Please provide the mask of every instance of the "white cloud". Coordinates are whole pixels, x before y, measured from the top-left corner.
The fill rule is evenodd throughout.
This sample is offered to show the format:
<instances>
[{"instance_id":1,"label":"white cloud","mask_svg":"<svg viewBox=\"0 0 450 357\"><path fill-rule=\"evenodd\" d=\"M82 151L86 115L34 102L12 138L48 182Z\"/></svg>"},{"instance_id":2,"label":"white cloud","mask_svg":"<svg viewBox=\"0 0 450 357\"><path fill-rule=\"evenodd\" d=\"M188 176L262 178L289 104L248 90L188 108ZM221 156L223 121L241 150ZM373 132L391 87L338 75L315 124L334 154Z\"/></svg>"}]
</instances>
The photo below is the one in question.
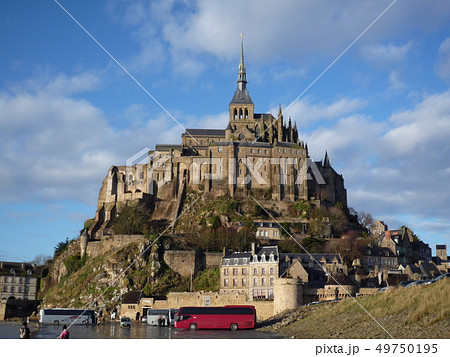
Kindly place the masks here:
<instances>
[{"instance_id":1,"label":"white cloud","mask_svg":"<svg viewBox=\"0 0 450 357\"><path fill-rule=\"evenodd\" d=\"M189 60L203 63L205 53L215 56L220 60L236 59L239 51L239 32L245 33L246 41L246 54L253 63L259 62L264 64L282 61L305 65L316 63L317 58L312 55L319 55L329 61L352 42L390 3L389 1L354 0L343 3L334 1L300 1L288 0L275 2L271 1L250 0L243 2L239 0L224 1L151 1L115 2L115 6L110 6L110 12L113 17L135 30L135 37L141 47L141 53L138 57L141 64L150 64L168 55L171 59L165 62L172 63L172 55L180 61ZM443 0L426 3L420 0L410 0L407 6L400 2L391 7L358 42L364 56L371 60L397 62L404 59L411 47L410 33L422 34L431 32L448 25L447 21L450 16L450 4ZM161 44L168 44L170 53L164 52Z\"/></svg>"},{"instance_id":2,"label":"white cloud","mask_svg":"<svg viewBox=\"0 0 450 357\"><path fill-rule=\"evenodd\" d=\"M362 57L366 60L377 65L382 65L387 64L398 63L404 60L407 56L411 48L411 42L406 43L397 45L393 43L385 44L367 44L362 46L360 50Z\"/></svg>"},{"instance_id":3,"label":"white cloud","mask_svg":"<svg viewBox=\"0 0 450 357\"><path fill-rule=\"evenodd\" d=\"M446 81L450 80L450 37L444 40L441 44L439 48L439 56L438 61L436 65L436 71L440 78Z\"/></svg>"},{"instance_id":4,"label":"white cloud","mask_svg":"<svg viewBox=\"0 0 450 357\"><path fill-rule=\"evenodd\" d=\"M99 186L108 168L113 164L123 164L127 157L143 147L161 143L169 143L178 142L182 129L166 115L144 119L146 110L138 106L131 106L124 115L140 114L129 129L115 130L109 123L103 112L87 101L69 97L72 92L90 89L89 80L79 80L90 75L81 75L72 77L56 76L53 81L48 80L39 91L33 80L33 88L16 89L13 93L5 91L0 93L0 168L3 172L0 193L1 201L45 201L57 199L80 199L91 204L95 203Z\"/></svg>"},{"instance_id":5,"label":"white cloud","mask_svg":"<svg viewBox=\"0 0 450 357\"><path fill-rule=\"evenodd\" d=\"M330 104L323 103L313 104L311 97L306 97L297 101L288 109L289 104L281 108L285 111L284 116L286 119L290 116L296 120L298 125L302 128L307 128L312 124L322 120L330 120L340 118L343 116L353 113L358 110L363 108L367 104L366 101L356 98L342 98ZM272 112L274 113L278 113L278 109L273 107Z\"/></svg>"},{"instance_id":6,"label":"white cloud","mask_svg":"<svg viewBox=\"0 0 450 357\"><path fill-rule=\"evenodd\" d=\"M392 92L397 93L402 91L406 89L407 85L403 80L398 70L392 70L389 76L389 81L388 92Z\"/></svg>"}]
</instances>

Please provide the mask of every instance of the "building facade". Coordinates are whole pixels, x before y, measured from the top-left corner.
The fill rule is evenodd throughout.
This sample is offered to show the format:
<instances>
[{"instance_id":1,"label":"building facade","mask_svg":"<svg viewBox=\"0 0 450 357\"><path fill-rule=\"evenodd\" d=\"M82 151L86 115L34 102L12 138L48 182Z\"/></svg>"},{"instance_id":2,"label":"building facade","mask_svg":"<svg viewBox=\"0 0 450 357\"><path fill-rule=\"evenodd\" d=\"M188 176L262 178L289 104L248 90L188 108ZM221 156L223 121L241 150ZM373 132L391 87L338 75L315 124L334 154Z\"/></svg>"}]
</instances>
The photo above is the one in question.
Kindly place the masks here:
<instances>
[{"instance_id":1,"label":"building facade","mask_svg":"<svg viewBox=\"0 0 450 357\"><path fill-rule=\"evenodd\" d=\"M13 299L30 300L37 300L37 296L39 289L40 276L33 265L27 263L7 262L0 262L0 299L3 300Z\"/></svg>"}]
</instances>

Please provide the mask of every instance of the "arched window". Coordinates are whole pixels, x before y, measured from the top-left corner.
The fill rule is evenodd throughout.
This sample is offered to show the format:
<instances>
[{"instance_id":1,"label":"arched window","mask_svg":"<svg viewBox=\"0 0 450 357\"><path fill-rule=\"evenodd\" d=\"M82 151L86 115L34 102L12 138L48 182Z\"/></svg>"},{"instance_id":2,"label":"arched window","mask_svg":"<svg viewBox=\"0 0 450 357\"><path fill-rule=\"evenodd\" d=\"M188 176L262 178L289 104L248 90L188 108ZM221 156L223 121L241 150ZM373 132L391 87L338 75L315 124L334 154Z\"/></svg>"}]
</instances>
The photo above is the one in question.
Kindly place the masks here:
<instances>
[{"instance_id":1,"label":"arched window","mask_svg":"<svg viewBox=\"0 0 450 357\"><path fill-rule=\"evenodd\" d=\"M140 175L140 179L143 180L144 178L144 172L141 172Z\"/></svg>"},{"instance_id":2,"label":"arched window","mask_svg":"<svg viewBox=\"0 0 450 357\"><path fill-rule=\"evenodd\" d=\"M131 173L129 176L129 181L132 181L133 180L133 176Z\"/></svg>"},{"instance_id":3,"label":"arched window","mask_svg":"<svg viewBox=\"0 0 450 357\"><path fill-rule=\"evenodd\" d=\"M234 109L233 118L236 119L237 119L238 114L237 113L237 109Z\"/></svg>"},{"instance_id":4,"label":"arched window","mask_svg":"<svg viewBox=\"0 0 450 357\"><path fill-rule=\"evenodd\" d=\"M239 109L239 119L243 119L243 110L241 109Z\"/></svg>"},{"instance_id":5,"label":"arched window","mask_svg":"<svg viewBox=\"0 0 450 357\"><path fill-rule=\"evenodd\" d=\"M248 119L248 109L245 109L244 113L245 111L245 119Z\"/></svg>"}]
</instances>

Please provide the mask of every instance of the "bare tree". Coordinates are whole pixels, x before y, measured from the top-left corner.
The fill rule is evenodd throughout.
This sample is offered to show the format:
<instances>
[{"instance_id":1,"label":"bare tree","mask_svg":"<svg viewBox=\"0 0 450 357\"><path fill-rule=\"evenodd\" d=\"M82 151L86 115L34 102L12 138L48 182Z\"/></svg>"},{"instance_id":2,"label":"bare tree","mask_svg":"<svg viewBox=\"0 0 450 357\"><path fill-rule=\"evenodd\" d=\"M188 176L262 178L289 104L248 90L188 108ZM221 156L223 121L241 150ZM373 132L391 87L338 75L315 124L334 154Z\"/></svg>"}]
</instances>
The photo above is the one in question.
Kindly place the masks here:
<instances>
[{"instance_id":1,"label":"bare tree","mask_svg":"<svg viewBox=\"0 0 450 357\"><path fill-rule=\"evenodd\" d=\"M367 229L373 223L373 219L371 214L367 212L361 211L362 212L358 213L358 222Z\"/></svg>"},{"instance_id":2,"label":"bare tree","mask_svg":"<svg viewBox=\"0 0 450 357\"><path fill-rule=\"evenodd\" d=\"M35 256L35 257L31 263L36 265L39 266L45 265L47 261L52 259L52 257L48 255L44 254L39 254Z\"/></svg>"}]
</instances>

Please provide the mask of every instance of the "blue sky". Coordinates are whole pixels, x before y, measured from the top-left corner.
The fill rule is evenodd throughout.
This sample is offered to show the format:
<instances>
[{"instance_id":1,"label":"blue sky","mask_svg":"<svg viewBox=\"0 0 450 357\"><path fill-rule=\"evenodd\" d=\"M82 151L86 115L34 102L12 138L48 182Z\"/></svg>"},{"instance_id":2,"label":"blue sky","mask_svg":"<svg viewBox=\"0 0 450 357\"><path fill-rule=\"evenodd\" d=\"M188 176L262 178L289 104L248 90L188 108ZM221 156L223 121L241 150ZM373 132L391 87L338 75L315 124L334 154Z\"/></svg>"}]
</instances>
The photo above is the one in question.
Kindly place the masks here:
<instances>
[{"instance_id":1,"label":"blue sky","mask_svg":"<svg viewBox=\"0 0 450 357\"><path fill-rule=\"evenodd\" d=\"M58 241L77 236L84 220L94 216L98 191L108 168L114 164L124 164L126 159L144 147L162 143L179 143L182 130L53 0L0 1L0 173L0 260L31 260L38 254L51 254ZM320 161L327 149L333 166L344 176L350 206L385 221L393 229L406 224L431 246L448 243L450 235L450 25L450 2L442 0L398 0L285 114L297 122L301 137L307 143L312 157ZM245 33L245 55L248 85L257 112L276 114L278 105L286 108L392 1L357 0L341 2L331 0L303 1L92 1L60 0L61 4L186 128L226 128L228 106L236 86L241 32Z\"/></svg>"}]
</instances>

